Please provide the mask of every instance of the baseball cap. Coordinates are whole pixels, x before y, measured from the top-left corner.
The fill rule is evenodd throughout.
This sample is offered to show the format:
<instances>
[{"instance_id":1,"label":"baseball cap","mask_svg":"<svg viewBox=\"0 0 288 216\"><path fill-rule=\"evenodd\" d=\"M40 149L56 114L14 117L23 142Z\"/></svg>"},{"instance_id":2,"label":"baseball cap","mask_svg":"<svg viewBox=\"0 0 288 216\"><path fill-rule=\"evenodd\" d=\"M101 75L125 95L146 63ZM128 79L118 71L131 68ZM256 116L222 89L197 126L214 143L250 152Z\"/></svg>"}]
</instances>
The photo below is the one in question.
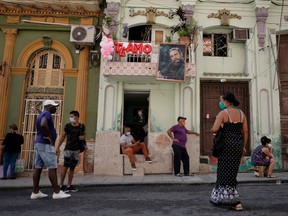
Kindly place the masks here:
<instances>
[{"instance_id":1,"label":"baseball cap","mask_svg":"<svg viewBox=\"0 0 288 216\"><path fill-rule=\"evenodd\" d=\"M182 119L186 120L186 118L181 116L180 115L177 119L177 121L181 120Z\"/></svg>"},{"instance_id":2,"label":"baseball cap","mask_svg":"<svg viewBox=\"0 0 288 216\"><path fill-rule=\"evenodd\" d=\"M58 104L53 100L45 100L43 103L43 105L44 107L48 105L56 106L60 105Z\"/></svg>"}]
</instances>

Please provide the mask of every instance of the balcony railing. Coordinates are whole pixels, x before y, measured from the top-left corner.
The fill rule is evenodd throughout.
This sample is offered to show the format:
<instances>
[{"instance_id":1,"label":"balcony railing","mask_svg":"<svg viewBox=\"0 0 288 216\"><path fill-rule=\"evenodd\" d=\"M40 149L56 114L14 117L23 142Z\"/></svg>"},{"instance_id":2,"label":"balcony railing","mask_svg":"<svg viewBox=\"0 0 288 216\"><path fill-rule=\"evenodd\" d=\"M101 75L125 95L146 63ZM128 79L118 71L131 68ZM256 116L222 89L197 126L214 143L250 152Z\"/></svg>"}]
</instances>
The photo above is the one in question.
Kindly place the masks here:
<instances>
[{"instance_id":1,"label":"balcony railing","mask_svg":"<svg viewBox=\"0 0 288 216\"><path fill-rule=\"evenodd\" d=\"M158 68L158 59L160 47L158 44L152 43L143 42L143 44L149 44L153 48L149 54L143 53L143 52L139 54L134 52L122 53L119 56L119 48L118 52L114 52L112 56L113 57L111 61L104 61L104 70L103 75L108 76L112 75L145 76L156 76ZM185 66L186 76L190 77L195 76L195 65L193 60L194 54L191 48L192 47L188 47L186 58L186 62ZM139 43L141 42L136 42Z\"/></svg>"}]
</instances>

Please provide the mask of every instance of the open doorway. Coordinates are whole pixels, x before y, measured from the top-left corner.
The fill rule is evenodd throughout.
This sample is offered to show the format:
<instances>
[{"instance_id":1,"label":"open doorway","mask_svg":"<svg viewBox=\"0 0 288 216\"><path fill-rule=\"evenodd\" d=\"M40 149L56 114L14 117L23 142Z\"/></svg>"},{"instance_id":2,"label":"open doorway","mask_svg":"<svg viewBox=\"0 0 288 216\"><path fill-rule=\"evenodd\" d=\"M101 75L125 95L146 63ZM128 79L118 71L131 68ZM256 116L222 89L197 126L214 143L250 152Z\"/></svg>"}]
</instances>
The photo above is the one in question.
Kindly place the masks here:
<instances>
[{"instance_id":1,"label":"open doorway","mask_svg":"<svg viewBox=\"0 0 288 216\"><path fill-rule=\"evenodd\" d=\"M135 140L137 141L139 140L147 145L148 122L149 118L148 119L149 113L149 95L150 93L146 91L125 91L124 94L124 116L123 127L130 127L131 129L131 133Z\"/></svg>"}]
</instances>

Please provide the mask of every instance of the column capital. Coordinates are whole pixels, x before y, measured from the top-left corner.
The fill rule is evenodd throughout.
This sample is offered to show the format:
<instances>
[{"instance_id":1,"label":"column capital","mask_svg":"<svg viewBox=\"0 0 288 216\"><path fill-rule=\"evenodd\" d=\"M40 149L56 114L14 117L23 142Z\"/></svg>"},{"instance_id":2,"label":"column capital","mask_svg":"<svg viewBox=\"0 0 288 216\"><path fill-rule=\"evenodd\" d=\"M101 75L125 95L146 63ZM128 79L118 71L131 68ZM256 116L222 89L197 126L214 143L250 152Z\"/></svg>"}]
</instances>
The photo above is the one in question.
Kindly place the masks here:
<instances>
[{"instance_id":1,"label":"column capital","mask_svg":"<svg viewBox=\"0 0 288 216\"><path fill-rule=\"evenodd\" d=\"M4 33L6 38L9 39L15 39L17 35L17 31L19 30L15 29L10 29L2 28L3 33Z\"/></svg>"},{"instance_id":2,"label":"column capital","mask_svg":"<svg viewBox=\"0 0 288 216\"><path fill-rule=\"evenodd\" d=\"M195 6L190 4L185 4L187 5L182 5L182 8L184 12L184 17L189 19L189 18L193 17L194 13Z\"/></svg>"},{"instance_id":3,"label":"column capital","mask_svg":"<svg viewBox=\"0 0 288 216\"><path fill-rule=\"evenodd\" d=\"M269 14L268 13L269 8L263 7L256 7L255 11L256 13L257 26L258 34L258 43L260 47L263 47L265 45L266 31L266 22Z\"/></svg>"}]
</instances>

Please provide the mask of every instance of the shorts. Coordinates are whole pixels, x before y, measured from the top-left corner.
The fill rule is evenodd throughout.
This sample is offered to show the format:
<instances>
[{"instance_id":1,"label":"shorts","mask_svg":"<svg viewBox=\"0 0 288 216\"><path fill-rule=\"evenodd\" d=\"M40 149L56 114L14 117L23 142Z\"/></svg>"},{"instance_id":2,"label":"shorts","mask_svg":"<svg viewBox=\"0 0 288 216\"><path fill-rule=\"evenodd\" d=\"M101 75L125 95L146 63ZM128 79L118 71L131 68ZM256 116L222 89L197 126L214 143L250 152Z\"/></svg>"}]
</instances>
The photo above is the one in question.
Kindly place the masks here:
<instances>
[{"instance_id":1,"label":"shorts","mask_svg":"<svg viewBox=\"0 0 288 216\"><path fill-rule=\"evenodd\" d=\"M80 158L80 151L78 150L64 150L64 166L67 167L74 169L77 165Z\"/></svg>"},{"instance_id":2,"label":"shorts","mask_svg":"<svg viewBox=\"0 0 288 216\"><path fill-rule=\"evenodd\" d=\"M43 168L53 169L57 168L56 156L55 152L55 148L53 145L40 143L35 143L34 147L35 151L34 165L36 169L45 169Z\"/></svg>"}]
</instances>

